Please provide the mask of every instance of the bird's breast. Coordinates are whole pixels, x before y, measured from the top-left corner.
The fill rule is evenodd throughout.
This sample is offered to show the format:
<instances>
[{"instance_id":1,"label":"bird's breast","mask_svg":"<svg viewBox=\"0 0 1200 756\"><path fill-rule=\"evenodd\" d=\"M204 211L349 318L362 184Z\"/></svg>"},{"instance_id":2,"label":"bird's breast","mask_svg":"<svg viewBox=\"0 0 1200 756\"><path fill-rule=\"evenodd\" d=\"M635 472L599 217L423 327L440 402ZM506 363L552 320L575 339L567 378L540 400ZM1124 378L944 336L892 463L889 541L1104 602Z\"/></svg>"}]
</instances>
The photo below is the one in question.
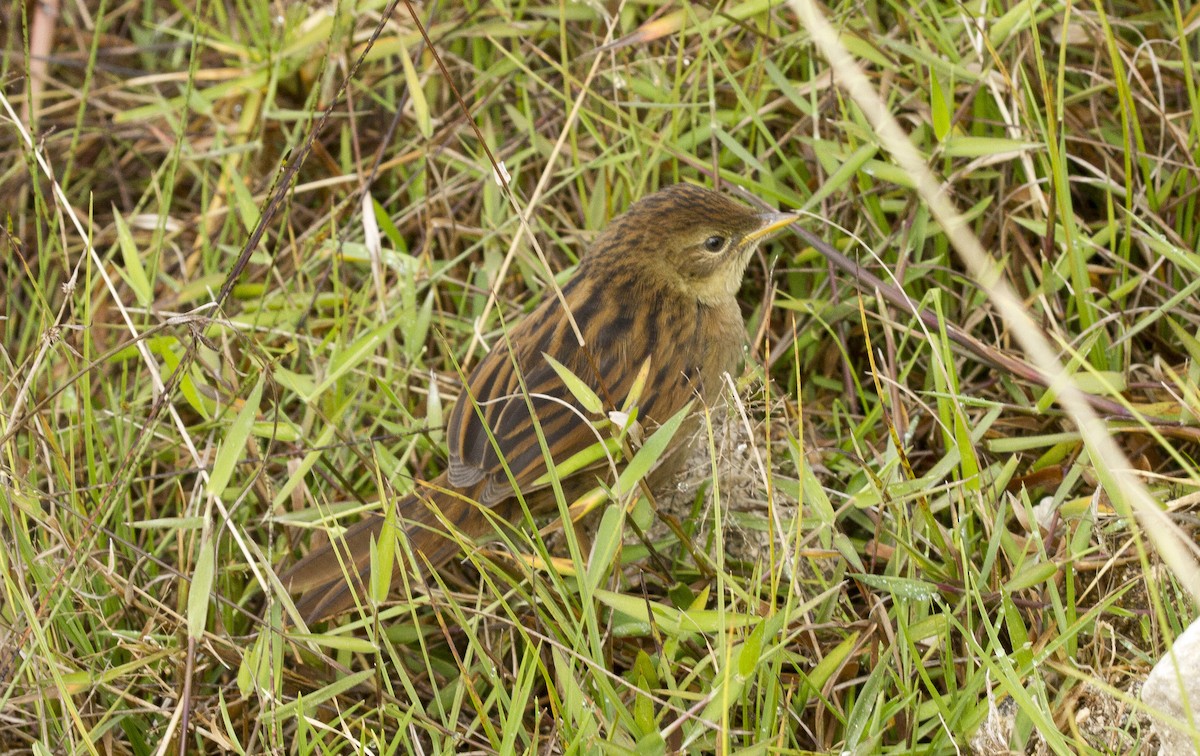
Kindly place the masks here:
<instances>
[{"instance_id":1,"label":"bird's breast","mask_svg":"<svg viewBox=\"0 0 1200 756\"><path fill-rule=\"evenodd\" d=\"M721 374L735 370L740 359L743 325L736 301L710 306L666 288L652 286L643 281L608 281L572 286L566 302L585 339L585 347L567 363L583 369L576 374L593 384L603 382L612 403L622 404L643 364L649 359L649 371L643 394L642 411L658 422L664 421L695 396L709 402L720 389Z\"/></svg>"}]
</instances>

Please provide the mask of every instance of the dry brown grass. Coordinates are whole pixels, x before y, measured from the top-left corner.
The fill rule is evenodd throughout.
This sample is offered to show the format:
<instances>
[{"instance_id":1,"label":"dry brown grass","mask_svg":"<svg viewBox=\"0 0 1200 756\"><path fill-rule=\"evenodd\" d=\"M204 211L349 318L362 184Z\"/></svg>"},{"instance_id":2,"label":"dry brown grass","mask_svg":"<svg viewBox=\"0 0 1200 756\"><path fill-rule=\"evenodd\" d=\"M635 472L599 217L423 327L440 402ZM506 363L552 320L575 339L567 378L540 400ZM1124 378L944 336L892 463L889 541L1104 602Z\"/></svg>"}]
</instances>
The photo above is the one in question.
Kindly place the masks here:
<instances>
[{"instance_id":1,"label":"dry brown grass","mask_svg":"<svg viewBox=\"0 0 1200 756\"><path fill-rule=\"evenodd\" d=\"M429 3L413 7L434 45L426 48L407 7L206 3L198 13L147 0L105 5L29 5L1 20L3 94L17 117L0 124L3 289L0 304L0 746L15 751L142 753L166 747L197 751L474 751L833 750L948 753L1001 722L999 747L1030 751L1138 753L1152 745L1131 695L1148 665L1195 615L1195 604L1133 520L1111 506L1103 475L1015 342L1013 328L982 293L861 113L833 84L791 10L770 2L722 2L717 10L653 3ZM1200 232L1196 225L1200 97L1193 75L1198 12L1132 1L1109 7L1019 4L997 10L949 4L829 6L828 13L862 67L1072 372L1178 533L1195 543L1200 425ZM269 571L299 551L312 524L371 504L441 466L436 427L466 368L577 259L599 227L635 197L679 179L810 212L809 233L776 242L752 266L743 292L751 345L739 395L695 467L716 467L674 498L668 528L643 504L631 514L654 548L630 535L619 564L530 569L508 558L458 565L372 622L302 637L286 627ZM512 204L493 179L488 150L511 173ZM227 488L214 492L208 472L237 459ZM543 555L540 538L492 550ZM570 554L572 534L550 546Z\"/></svg>"}]
</instances>

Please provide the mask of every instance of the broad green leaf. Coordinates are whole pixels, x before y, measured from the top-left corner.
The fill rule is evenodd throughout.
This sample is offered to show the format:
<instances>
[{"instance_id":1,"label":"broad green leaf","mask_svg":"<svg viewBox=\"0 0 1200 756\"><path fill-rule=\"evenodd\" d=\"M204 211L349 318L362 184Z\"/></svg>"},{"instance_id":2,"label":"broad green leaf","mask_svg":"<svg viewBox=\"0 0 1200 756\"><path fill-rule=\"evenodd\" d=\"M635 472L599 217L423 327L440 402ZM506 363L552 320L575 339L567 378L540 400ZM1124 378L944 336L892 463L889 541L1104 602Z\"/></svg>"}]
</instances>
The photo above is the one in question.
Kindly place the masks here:
<instances>
[{"instance_id":1,"label":"broad green leaf","mask_svg":"<svg viewBox=\"0 0 1200 756\"><path fill-rule=\"evenodd\" d=\"M1025 565L1003 586L1006 593L1015 593L1045 583L1053 578L1059 571L1059 566L1053 562L1041 562L1043 563Z\"/></svg>"},{"instance_id":2,"label":"broad green leaf","mask_svg":"<svg viewBox=\"0 0 1200 756\"><path fill-rule=\"evenodd\" d=\"M751 632L749 636L743 644L740 651L736 657L736 663L738 675L747 679L753 672L762 658L764 634L767 624L766 622L760 622Z\"/></svg>"},{"instance_id":3,"label":"broad green leaf","mask_svg":"<svg viewBox=\"0 0 1200 756\"><path fill-rule=\"evenodd\" d=\"M907 578L880 575L858 574L856 579L871 587L888 592L896 596L912 600L925 601L930 600L939 595L938 587L930 582Z\"/></svg>"},{"instance_id":4,"label":"broad green leaf","mask_svg":"<svg viewBox=\"0 0 1200 756\"><path fill-rule=\"evenodd\" d=\"M885 71L896 71L896 61L878 49L867 36L847 32L840 36L840 40L850 54L856 58L865 60Z\"/></svg>"},{"instance_id":5,"label":"broad green leaf","mask_svg":"<svg viewBox=\"0 0 1200 756\"><path fill-rule=\"evenodd\" d=\"M134 293L139 305L146 307L150 305L153 300L153 287L141 262L136 244L129 229L122 216L114 205L113 210L113 217L123 261L125 278Z\"/></svg>"},{"instance_id":6,"label":"broad green leaf","mask_svg":"<svg viewBox=\"0 0 1200 756\"><path fill-rule=\"evenodd\" d=\"M282 367L276 366L273 373L274 379L282 386L307 402L316 394L316 384L313 376L299 374Z\"/></svg>"},{"instance_id":7,"label":"broad green leaf","mask_svg":"<svg viewBox=\"0 0 1200 756\"><path fill-rule=\"evenodd\" d=\"M391 243L396 250L407 252L407 240L391 220L389 214L380 202L372 197L372 209L377 224L381 232ZM411 260L411 256L406 256Z\"/></svg>"},{"instance_id":8,"label":"broad green leaf","mask_svg":"<svg viewBox=\"0 0 1200 756\"><path fill-rule=\"evenodd\" d=\"M590 387L549 354L543 353L544 357L557 374L573 397L578 401L585 411L595 415L602 414L603 405L600 399Z\"/></svg>"},{"instance_id":9,"label":"broad green leaf","mask_svg":"<svg viewBox=\"0 0 1200 756\"><path fill-rule=\"evenodd\" d=\"M151 529L158 528L182 530L193 530L202 528L205 522L204 518L198 517L172 517L158 518L136 521L131 524L134 529Z\"/></svg>"},{"instance_id":10,"label":"broad green leaf","mask_svg":"<svg viewBox=\"0 0 1200 756\"><path fill-rule=\"evenodd\" d=\"M1187 352L1191 360L1195 363L1200 364L1200 339L1197 338L1196 333L1187 329L1182 326L1173 318L1167 317L1166 322L1182 346Z\"/></svg>"},{"instance_id":11,"label":"broad green leaf","mask_svg":"<svg viewBox=\"0 0 1200 756\"><path fill-rule=\"evenodd\" d=\"M255 421L251 428L251 435L258 438L273 439L282 443L294 443L300 441L303 437L303 431L296 424L281 418L279 422L269 421Z\"/></svg>"},{"instance_id":12,"label":"broad green leaf","mask_svg":"<svg viewBox=\"0 0 1200 756\"><path fill-rule=\"evenodd\" d=\"M241 695L245 697L253 691L257 680L257 672L260 668L262 653L261 647L268 633L260 633L249 649L241 658L235 679L237 687Z\"/></svg>"},{"instance_id":13,"label":"broad green leaf","mask_svg":"<svg viewBox=\"0 0 1200 756\"><path fill-rule=\"evenodd\" d=\"M1035 149L1042 148L1042 144L997 137L953 136L949 136L944 141L944 154L949 157L975 158L980 157L1010 155Z\"/></svg>"},{"instance_id":14,"label":"broad green leaf","mask_svg":"<svg viewBox=\"0 0 1200 756\"><path fill-rule=\"evenodd\" d=\"M361 654L372 654L378 651L378 646L365 638L355 636L335 634L288 633L287 638L299 642L313 644L327 648Z\"/></svg>"},{"instance_id":15,"label":"broad green leaf","mask_svg":"<svg viewBox=\"0 0 1200 756\"><path fill-rule=\"evenodd\" d=\"M619 454L622 446L617 438L606 438L591 445L576 453L562 462L555 465L554 470L558 477L562 479L579 471L587 468L605 459ZM545 472L532 483L531 487L536 488L549 484L551 477L550 472Z\"/></svg>"},{"instance_id":16,"label":"broad green leaf","mask_svg":"<svg viewBox=\"0 0 1200 756\"><path fill-rule=\"evenodd\" d=\"M377 541L371 543L371 569L369 587L371 598L376 605L386 600L390 590L396 557L397 515L394 502L388 502L382 527Z\"/></svg>"},{"instance_id":17,"label":"broad green leaf","mask_svg":"<svg viewBox=\"0 0 1200 756\"><path fill-rule=\"evenodd\" d=\"M238 216L247 233L252 233L260 219L260 211L247 185L236 173L231 178L229 184L232 189L233 197Z\"/></svg>"},{"instance_id":18,"label":"broad green leaf","mask_svg":"<svg viewBox=\"0 0 1200 756\"><path fill-rule=\"evenodd\" d=\"M524 744L527 734L527 719L516 713L528 711L535 684L541 681L540 671L544 668L540 661L541 650L537 644L524 644L525 652L516 671L515 679L507 691L506 707L510 714L500 716L503 729L503 737L496 752L514 754L521 751L519 744Z\"/></svg>"},{"instance_id":19,"label":"broad green leaf","mask_svg":"<svg viewBox=\"0 0 1200 756\"><path fill-rule=\"evenodd\" d=\"M624 520L624 508L617 506L609 506L603 513L600 524L596 531L587 568L586 579L587 594L592 593L609 575L621 546Z\"/></svg>"},{"instance_id":20,"label":"broad green leaf","mask_svg":"<svg viewBox=\"0 0 1200 756\"><path fill-rule=\"evenodd\" d=\"M783 613L778 613L765 620L758 618L754 628L744 642L734 645L729 654L730 663L724 667L720 677L714 686L712 699L700 715L702 720L719 721L727 714L730 708L739 704L746 685L764 659L764 644L766 639L775 637L784 624L786 618Z\"/></svg>"},{"instance_id":21,"label":"broad green leaf","mask_svg":"<svg viewBox=\"0 0 1200 756\"><path fill-rule=\"evenodd\" d=\"M641 597L616 593L599 588L594 595L605 605L634 621L634 626L626 625L626 633L650 633L652 617L654 626L669 637L702 633L722 632L739 627L747 627L761 621L761 617L729 611L695 609L683 611L652 601L647 601Z\"/></svg>"},{"instance_id":22,"label":"broad green leaf","mask_svg":"<svg viewBox=\"0 0 1200 756\"><path fill-rule=\"evenodd\" d=\"M856 647L859 636L859 632L853 632L833 649L828 651L806 677L812 693L817 693L821 690L836 671L841 668L847 658Z\"/></svg>"},{"instance_id":23,"label":"broad green leaf","mask_svg":"<svg viewBox=\"0 0 1200 756\"><path fill-rule=\"evenodd\" d=\"M306 694L291 702L270 710L264 716L270 717L273 722L286 722L300 714L311 715L326 701L336 698L346 692L366 682L378 674L377 670L370 668L358 672L337 677L334 682L329 685Z\"/></svg>"},{"instance_id":24,"label":"broad green leaf","mask_svg":"<svg viewBox=\"0 0 1200 756\"><path fill-rule=\"evenodd\" d=\"M330 388L340 378L355 368L376 351L379 345L385 341L402 318L398 316L365 333L339 352L331 359L328 373L314 388L311 395L302 397L305 401L310 402Z\"/></svg>"},{"instance_id":25,"label":"broad green leaf","mask_svg":"<svg viewBox=\"0 0 1200 756\"><path fill-rule=\"evenodd\" d=\"M253 690L272 691L272 686L281 684L284 645L281 638L270 632L260 632L249 650L243 657L237 672L236 680L239 691L244 697ZM275 612L281 612L282 608L277 602Z\"/></svg>"},{"instance_id":26,"label":"broad green leaf","mask_svg":"<svg viewBox=\"0 0 1200 756\"><path fill-rule=\"evenodd\" d=\"M870 743L873 736L869 729L872 721L879 711L879 699L891 673L887 664L875 664L861 689L855 697L854 705L847 717L845 751L849 753L857 753Z\"/></svg>"},{"instance_id":27,"label":"broad green leaf","mask_svg":"<svg viewBox=\"0 0 1200 756\"><path fill-rule=\"evenodd\" d=\"M930 92L931 118L935 136L939 142L944 142L950 134L952 125L951 120L953 108L952 100L953 88L944 89L937 70L930 67Z\"/></svg>"},{"instance_id":28,"label":"broad green leaf","mask_svg":"<svg viewBox=\"0 0 1200 756\"><path fill-rule=\"evenodd\" d=\"M1115 371L1076 372L1072 377L1077 388L1086 393L1097 395L1105 395L1115 397L1121 396L1127 390L1127 379L1125 374Z\"/></svg>"},{"instance_id":29,"label":"broad green leaf","mask_svg":"<svg viewBox=\"0 0 1200 756\"><path fill-rule=\"evenodd\" d=\"M876 178L886 183L894 184L899 187L913 189L915 188L915 183L911 175L898 166L879 160L872 159L865 162L862 167L863 173Z\"/></svg>"},{"instance_id":30,"label":"broad green leaf","mask_svg":"<svg viewBox=\"0 0 1200 756\"><path fill-rule=\"evenodd\" d=\"M418 272L420 265L418 260L405 252L387 247L379 250L378 254L382 264L400 276L410 279ZM371 254L366 245L360 242L336 242L330 241L320 247L322 254L337 254L344 261L362 264L370 264Z\"/></svg>"},{"instance_id":31,"label":"broad green leaf","mask_svg":"<svg viewBox=\"0 0 1200 756\"><path fill-rule=\"evenodd\" d=\"M239 411L224 440L218 448L208 481L208 490L211 495L219 497L224 493L238 460L244 452L260 405L264 381L261 373L245 403Z\"/></svg>"},{"instance_id":32,"label":"broad green leaf","mask_svg":"<svg viewBox=\"0 0 1200 756\"><path fill-rule=\"evenodd\" d=\"M689 402L655 431L638 450L619 476L616 490L623 492L630 491L644 475L651 470L663 454L684 420L691 411L693 402Z\"/></svg>"},{"instance_id":33,"label":"broad green leaf","mask_svg":"<svg viewBox=\"0 0 1200 756\"><path fill-rule=\"evenodd\" d=\"M113 115L113 122L117 124L130 123L143 120L154 119L187 111L184 103L190 103L189 107L211 111L211 103L234 97L247 91L262 90L267 84L269 73L265 67L254 71L243 77L206 86L201 90L192 90L192 98L182 95L167 99L163 99L148 105L126 110L118 110ZM305 113L306 118L312 114Z\"/></svg>"},{"instance_id":34,"label":"broad green leaf","mask_svg":"<svg viewBox=\"0 0 1200 756\"><path fill-rule=\"evenodd\" d=\"M1009 10L1003 15L989 23L989 49L1000 49L1018 36L1013 33L1016 28L1028 24L1030 16L1041 4L1040 0L1028 0L1012 4Z\"/></svg>"},{"instance_id":35,"label":"broad green leaf","mask_svg":"<svg viewBox=\"0 0 1200 756\"><path fill-rule=\"evenodd\" d=\"M642 394L649 375L652 359L651 357L647 357L643 362L632 384L629 392L622 405L622 411L629 412L634 406L640 406Z\"/></svg>"},{"instance_id":36,"label":"broad green leaf","mask_svg":"<svg viewBox=\"0 0 1200 756\"><path fill-rule=\"evenodd\" d=\"M837 166L827 180L823 182L803 205L801 211L810 211L826 198L841 189L854 177L867 161L872 159L877 154L879 149L878 145L872 143L861 146Z\"/></svg>"},{"instance_id":37,"label":"broad green leaf","mask_svg":"<svg viewBox=\"0 0 1200 756\"><path fill-rule=\"evenodd\" d=\"M409 97L412 104L415 118L421 135L427 139L432 136L433 131L429 106L407 46L401 46L399 50Z\"/></svg>"},{"instance_id":38,"label":"broad green leaf","mask_svg":"<svg viewBox=\"0 0 1200 756\"><path fill-rule=\"evenodd\" d=\"M658 730L654 714L654 705L649 697L634 692L633 711L634 722L638 732L642 734L636 748L636 753L662 753L664 744L661 735Z\"/></svg>"},{"instance_id":39,"label":"broad green leaf","mask_svg":"<svg viewBox=\"0 0 1200 756\"><path fill-rule=\"evenodd\" d=\"M204 537L201 542L188 594L187 609L188 638L197 639L201 637L206 626L209 603L215 571L215 546L208 537Z\"/></svg>"}]
</instances>

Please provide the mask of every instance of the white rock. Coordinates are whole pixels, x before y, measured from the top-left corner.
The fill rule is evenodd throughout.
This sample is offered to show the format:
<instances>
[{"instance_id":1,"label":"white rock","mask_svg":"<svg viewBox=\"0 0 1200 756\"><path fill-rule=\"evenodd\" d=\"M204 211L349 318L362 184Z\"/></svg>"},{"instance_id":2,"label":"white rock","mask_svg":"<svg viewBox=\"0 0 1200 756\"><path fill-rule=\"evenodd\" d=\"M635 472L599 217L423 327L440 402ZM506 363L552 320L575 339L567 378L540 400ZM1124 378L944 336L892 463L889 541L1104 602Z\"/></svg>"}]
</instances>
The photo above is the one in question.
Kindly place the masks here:
<instances>
[{"instance_id":1,"label":"white rock","mask_svg":"<svg viewBox=\"0 0 1200 756\"><path fill-rule=\"evenodd\" d=\"M1200 742L1200 620L1196 620L1177 638L1173 647L1153 668L1147 678L1141 693L1142 699L1147 705L1154 720L1154 729L1161 742L1160 754L1164 756L1184 756L1198 754L1197 746ZM1196 724L1189 728L1188 721Z\"/></svg>"}]
</instances>

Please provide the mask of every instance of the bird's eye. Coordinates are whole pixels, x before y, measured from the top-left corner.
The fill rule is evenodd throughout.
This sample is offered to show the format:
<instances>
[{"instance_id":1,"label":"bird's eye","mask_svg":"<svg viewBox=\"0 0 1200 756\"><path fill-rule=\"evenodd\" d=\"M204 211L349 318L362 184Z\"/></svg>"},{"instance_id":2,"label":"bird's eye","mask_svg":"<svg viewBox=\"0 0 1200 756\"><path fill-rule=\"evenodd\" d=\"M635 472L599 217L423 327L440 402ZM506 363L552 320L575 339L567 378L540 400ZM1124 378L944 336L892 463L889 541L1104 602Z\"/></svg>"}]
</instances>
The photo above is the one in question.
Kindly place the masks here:
<instances>
[{"instance_id":1,"label":"bird's eye","mask_svg":"<svg viewBox=\"0 0 1200 756\"><path fill-rule=\"evenodd\" d=\"M715 235L707 238L704 243L704 248L710 252L719 252L725 245L726 241L725 237Z\"/></svg>"}]
</instances>

